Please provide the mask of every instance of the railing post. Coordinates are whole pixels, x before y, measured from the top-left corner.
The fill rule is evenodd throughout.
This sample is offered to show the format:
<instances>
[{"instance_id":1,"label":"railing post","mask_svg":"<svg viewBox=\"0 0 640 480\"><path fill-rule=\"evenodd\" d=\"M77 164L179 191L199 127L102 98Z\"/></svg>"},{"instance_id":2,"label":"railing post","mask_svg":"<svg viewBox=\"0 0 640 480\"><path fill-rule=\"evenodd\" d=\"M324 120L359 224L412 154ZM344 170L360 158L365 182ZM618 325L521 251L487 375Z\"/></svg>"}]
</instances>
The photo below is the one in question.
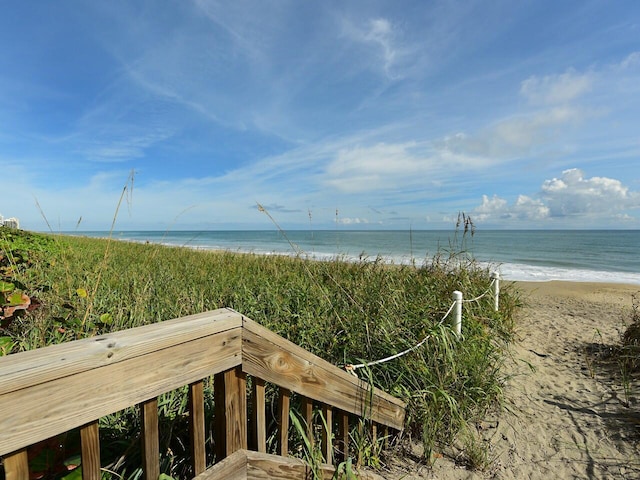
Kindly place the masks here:
<instances>
[{"instance_id":1,"label":"railing post","mask_svg":"<svg viewBox=\"0 0 640 480\"><path fill-rule=\"evenodd\" d=\"M491 278L493 279L494 283L493 287L494 293L494 310L497 312L499 309L499 304L500 282L500 276L499 272L495 271L491 274Z\"/></svg>"},{"instance_id":2,"label":"railing post","mask_svg":"<svg viewBox=\"0 0 640 480\"><path fill-rule=\"evenodd\" d=\"M189 395L188 400L191 455L191 460L194 477L203 472L206 468L205 433L204 389L204 382L200 380L189 385Z\"/></svg>"},{"instance_id":3,"label":"railing post","mask_svg":"<svg viewBox=\"0 0 640 480\"><path fill-rule=\"evenodd\" d=\"M461 334L462 316L462 310L463 296L462 292L458 291L453 291L453 298L455 303L454 312L454 321L453 325L455 333L459 336Z\"/></svg>"},{"instance_id":4,"label":"railing post","mask_svg":"<svg viewBox=\"0 0 640 480\"><path fill-rule=\"evenodd\" d=\"M346 461L349 456L349 415L347 412L340 410L338 413L338 450L340 454L339 461Z\"/></svg>"},{"instance_id":5,"label":"railing post","mask_svg":"<svg viewBox=\"0 0 640 480\"><path fill-rule=\"evenodd\" d=\"M30 477L28 459L27 449L25 448L3 457L3 462L6 480L29 480Z\"/></svg>"},{"instance_id":6,"label":"railing post","mask_svg":"<svg viewBox=\"0 0 640 480\"><path fill-rule=\"evenodd\" d=\"M290 399L291 391L281 386L279 390L278 407L278 419L277 419L279 427L279 456L288 456L288 441L289 419Z\"/></svg>"},{"instance_id":7,"label":"railing post","mask_svg":"<svg viewBox=\"0 0 640 480\"><path fill-rule=\"evenodd\" d=\"M238 366L222 373L216 374L214 378L214 398L216 429L215 428L216 461L220 461L238 450L247 448L247 420L246 397L246 376Z\"/></svg>"},{"instance_id":8,"label":"railing post","mask_svg":"<svg viewBox=\"0 0 640 480\"><path fill-rule=\"evenodd\" d=\"M332 409L330 405L323 403L322 406L322 412L325 424L323 425L322 434L322 452L326 463L333 466L333 433L332 429L333 421Z\"/></svg>"},{"instance_id":9,"label":"railing post","mask_svg":"<svg viewBox=\"0 0 640 480\"><path fill-rule=\"evenodd\" d=\"M266 410L265 387L265 381L257 377L252 377L252 394L253 400L252 423L252 431L251 436L252 446L257 452L266 453Z\"/></svg>"},{"instance_id":10,"label":"railing post","mask_svg":"<svg viewBox=\"0 0 640 480\"><path fill-rule=\"evenodd\" d=\"M82 474L83 480L100 480L101 476L100 450L99 435L99 425L98 421L94 421L80 428L81 444L81 452Z\"/></svg>"},{"instance_id":11,"label":"railing post","mask_svg":"<svg viewBox=\"0 0 640 480\"><path fill-rule=\"evenodd\" d=\"M315 441L314 435L313 416L313 400L307 397L302 397L301 408L302 412L302 416L305 422L306 430L306 434L309 441L312 446L314 445Z\"/></svg>"},{"instance_id":12,"label":"railing post","mask_svg":"<svg viewBox=\"0 0 640 480\"><path fill-rule=\"evenodd\" d=\"M157 397L140 404L141 416L141 429L142 453L144 480L153 480L158 478L160 474L159 438L158 419L158 402Z\"/></svg>"}]
</instances>

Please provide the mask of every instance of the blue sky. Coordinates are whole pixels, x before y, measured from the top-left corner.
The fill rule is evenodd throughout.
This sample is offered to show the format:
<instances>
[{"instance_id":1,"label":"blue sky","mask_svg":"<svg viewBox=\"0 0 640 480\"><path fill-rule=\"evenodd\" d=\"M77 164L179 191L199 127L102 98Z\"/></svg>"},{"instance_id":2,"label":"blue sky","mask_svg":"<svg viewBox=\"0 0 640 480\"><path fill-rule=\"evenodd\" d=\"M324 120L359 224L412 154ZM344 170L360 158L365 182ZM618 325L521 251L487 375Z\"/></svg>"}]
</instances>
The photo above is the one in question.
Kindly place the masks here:
<instances>
[{"instance_id":1,"label":"blue sky","mask_svg":"<svg viewBox=\"0 0 640 480\"><path fill-rule=\"evenodd\" d=\"M0 214L18 217L27 230L48 230L43 213L53 230L109 230L122 191L132 170L135 181L118 214L116 229L271 229L274 225L255 205L262 204L283 228L379 228L415 229L452 228L459 211L467 212L479 228L640 228L640 2L572 0L402 1L232 1L199 0L90 2L59 0L5 3L0 20L0 160L4 189Z\"/></svg>"}]
</instances>

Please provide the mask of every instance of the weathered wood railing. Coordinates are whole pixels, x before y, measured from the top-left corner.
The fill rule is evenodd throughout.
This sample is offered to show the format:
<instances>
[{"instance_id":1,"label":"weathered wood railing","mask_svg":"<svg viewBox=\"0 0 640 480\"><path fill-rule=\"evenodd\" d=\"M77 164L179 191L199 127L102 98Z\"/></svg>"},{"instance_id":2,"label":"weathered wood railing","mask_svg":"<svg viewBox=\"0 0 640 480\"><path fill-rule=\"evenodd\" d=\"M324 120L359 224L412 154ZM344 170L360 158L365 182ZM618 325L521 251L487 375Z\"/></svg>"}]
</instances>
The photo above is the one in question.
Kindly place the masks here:
<instances>
[{"instance_id":1,"label":"weathered wood railing","mask_svg":"<svg viewBox=\"0 0 640 480\"><path fill-rule=\"evenodd\" d=\"M81 439L82 474L84 479L101 479L101 469L98 421L101 417L139 404L142 418L142 465L146 480L157 479L159 475L158 395L188 385L191 457L193 473L207 477L206 467L204 404L204 379L214 376L215 457L218 461L236 452L245 452L245 460L257 458L246 453L248 447L262 453L266 452L265 381L278 386L279 454L287 458L288 448L289 402L291 391L302 396L302 414L310 427L314 400L319 403L328 427L323 429L322 447L325 463L332 464L335 451L348 452L349 415L367 417L373 424L400 430L403 426L405 406L402 402L312 354L229 308L213 311L100 336L11 355L0 359L0 451L7 480L29 479L27 447L54 436L79 427ZM247 375L251 376L253 409L247 409ZM331 443L334 413L337 418L336 444ZM228 473L213 474L215 467L207 478L221 478ZM249 422L246 414L250 410L253 417Z\"/></svg>"}]
</instances>

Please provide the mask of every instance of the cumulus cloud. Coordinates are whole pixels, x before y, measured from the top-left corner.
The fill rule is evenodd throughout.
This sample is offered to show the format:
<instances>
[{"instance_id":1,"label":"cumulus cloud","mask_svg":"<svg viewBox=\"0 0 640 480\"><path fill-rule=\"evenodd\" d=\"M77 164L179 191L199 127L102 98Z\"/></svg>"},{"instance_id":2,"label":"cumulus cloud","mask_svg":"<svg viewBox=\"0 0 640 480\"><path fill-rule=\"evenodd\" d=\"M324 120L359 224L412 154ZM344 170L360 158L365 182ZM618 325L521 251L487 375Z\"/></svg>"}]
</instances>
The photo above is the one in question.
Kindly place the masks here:
<instances>
[{"instance_id":1,"label":"cumulus cloud","mask_svg":"<svg viewBox=\"0 0 640 480\"><path fill-rule=\"evenodd\" d=\"M591 90L594 80L593 74L589 73L580 74L571 69L562 74L550 75L542 77L532 76L522 82L520 91L522 95L534 104L552 105L565 104L581 96Z\"/></svg>"},{"instance_id":2,"label":"cumulus cloud","mask_svg":"<svg viewBox=\"0 0 640 480\"><path fill-rule=\"evenodd\" d=\"M474 209L475 217L478 221L496 220L494 219L509 220L541 220L549 217L549 208L543 204L541 200L532 198L525 195L519 195L514 204L509 205L507 201L495 195L491 199L487 195L483 195L482 204Z\"/></svg>"},{"instance_id":3,"label":"cumulus cloud","mask_svg":"<svg viewBox=\"0 0 640 480\"><path fill-rule=\"evenodd\" d=\"M602 220L613 219L630 221L632 217L625 212L634 209L640 209L640 192L631 191L618 180L604 177L596 177L586 178L582 170L574 168L562 172L560 177L544 181L538 194L534 196L521 195L511 204L496 195L491 198L483 194L482 203L474 209L475 218L480 221L521 220L526 221L544 221L581 219L582 220Z\"/></svg>"},{"instance_id":4,"label":"cumulus cloud","mask_svg":"<svg viewBox=\"0 0 640 480\"><path fill-rule=\"evenodd\" d=\"M640 208L640 192L632 192L618 180L602 177L585 178L581 170L574 168L563 172L562 177L544 181L542 186L541 197L549 207L551 216L558 217L577 215L585 215L618 213L630 208Z\"/></svg>"}]
</instances>

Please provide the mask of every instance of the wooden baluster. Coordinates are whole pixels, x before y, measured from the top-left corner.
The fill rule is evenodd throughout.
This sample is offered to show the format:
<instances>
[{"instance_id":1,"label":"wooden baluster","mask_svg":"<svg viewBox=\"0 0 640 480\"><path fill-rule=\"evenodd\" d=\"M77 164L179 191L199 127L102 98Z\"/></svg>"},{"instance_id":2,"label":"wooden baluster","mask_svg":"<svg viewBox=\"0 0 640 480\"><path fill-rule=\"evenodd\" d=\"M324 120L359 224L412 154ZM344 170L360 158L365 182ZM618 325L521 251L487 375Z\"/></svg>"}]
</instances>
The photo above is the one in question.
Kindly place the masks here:
<instances>
[{"instance_id":1,"label":"wooden baluster","mask_svg":"<svg viewBox=\"0 0 640 480\"><path fill-rule=\"evenodd\" d=\"M306 425L306 435L312 447L315 442L314 434L313 417L313 400L306 397L302 397L302 402L301 407L302 411L302 415Z\"/></svg>"},{"instance_id":2,"label":"wooden baluster","mask_svg":"<svg viewBox=\"0 0 640 480\"><path fill-rule=\"evenodd\" d=\"M142 454L144 478L147 480L157 480L160 474L159 436L158 427L158 402L157 397L140 404L141 413L142 439Z\"/></svg>"},{"instance_id":3,"label":"wooden baluster","mask_svg":"<svg viewBox=\"0 0 640 480\"><path fill-rule=\"evenodd\" d=\"M382 446L384 450L387 450L389 446L389 437L390 439L389 431L389 427L385 425L384 427L383 425L383 444Z\"/></svg>"},{"instance_id":4,"label":"wooden baluster","mask_svg":"<svg viewBox=\"0 0 640 480\"><path fill-rule=\"evenodd\" d=\"M365 422L363 419L359 419L357 429L358 433L358 437L356 437L360 439L360 442L362 442L365 432L364 428ZM359 469L363 464L362 449L358 447L357 452L357 458L356 465Z\"/></svg>"},{"instance_id":5,"label":"wooden baluster","mask_svg":"<svg viewBox=\"0 0 640 480\"><path fill-rule=\"evenodd\" d=\"M193 470L193 475L196 476L201 473L206 469L205 431L204 391L204 383L202 380L189 385L189 397L188 406L190 418L189 426L190 434L191 455L192 455L191 461Z\"/></svg>"},{"instance_id":6,"label":"wooden baluster","mask_svg":"<svg viewBox=\"0 0 640 480\"><path fill-rule=\"evenodd\" d=\"M216 461L223 459L238 450L247 448L247 419L246 396L246 376L239 366L216 375L214 379L215 418L216 426L215 432L216 444Z\"/></svg>"},{"instance_id":7,"label":"wooden baluster","mask_svg":"<svg viewBox=\"0 0 640 480\"><path fill-rule=\"evenodd\" d=\"M290 397L291 393L288 389L281 387L280 390L278 404L278 414L279 436L279 455L284 456L288 456L288 441L289 417Z\"/></svg>"},{"instance_id":8,"label":"wooden baluster","mask_svg":"<svg viewBox=\"0 0 640 480\"><path fill-rule=\"evenodd\" d=\"M341 410L338 414L338 449L341 453L340 461L346 461L349 456L349 414L346 412Z\"/></svg>"},{"instance_id":9,"label":"wooden baluster","mask_svg":"<svg viewBox=\"0 0 640 480\"><path fill-rule=\"evenodd\" d=\"M5 480L30 480L27 449L24 448L3 457L3 462L5 473Z\"/></svg>"},{"instance_id":10,"label":"wooden baluster","mask_svg":"<svg viewBox=\"0 0 640 480\"><path fill-rule=\"evenodd\" d=\"M218 462L226 457L226 431L225 408L225 394L224 373L219 373L214 375L214 435L215 461Z\"/></svg>"},{"instance_id":11,"label":"wooden baluster","mask_svg":"<svg viewBox=\"0 0 640 480\"><path fill-rule=\"evenodd\" d=\"M326 463L332 465L333 463L333 447L332 442L333 438L332 429L333 420L332 415L332 409L330 405L324 404L322 406L322 412L324 420L327 425L323 425L322 434L322 453Z\"/></svg>"},{"instance_id":12,"label":"wooden baluster","mask_svg":"<svg viewBox=\"0 0 640 480\"><path fill-rule=\"evenodd\" d=\"M266 453L266 411L265 388L265 381L257 377L253 377L252 388L253 405L252 420L252 447L256 449L259 452Z\"/></svg>"},{"instance_id":13,"label":"wooden baluster","mask_svg":"<svg viewBox=\"0 0 640 480\"><path fill-rule=\"evenodd\" d=\"M101 476L100 448L99 437L99 422L95 421L80 428L81 448L81 454L82 474L83 480L100 480Z\"/></svg>"},{"instance_id":14,"label":"wooden baluster","mask_svg":"<svg viewBox=\"0 0 640 480\"><path fill-rule=\"evenodd\" d=\"M372 420L371 425L372 443L374 452L377 452L378 430L378 427L376 422L375 424Z\"/></svg>"}]
</instances>

